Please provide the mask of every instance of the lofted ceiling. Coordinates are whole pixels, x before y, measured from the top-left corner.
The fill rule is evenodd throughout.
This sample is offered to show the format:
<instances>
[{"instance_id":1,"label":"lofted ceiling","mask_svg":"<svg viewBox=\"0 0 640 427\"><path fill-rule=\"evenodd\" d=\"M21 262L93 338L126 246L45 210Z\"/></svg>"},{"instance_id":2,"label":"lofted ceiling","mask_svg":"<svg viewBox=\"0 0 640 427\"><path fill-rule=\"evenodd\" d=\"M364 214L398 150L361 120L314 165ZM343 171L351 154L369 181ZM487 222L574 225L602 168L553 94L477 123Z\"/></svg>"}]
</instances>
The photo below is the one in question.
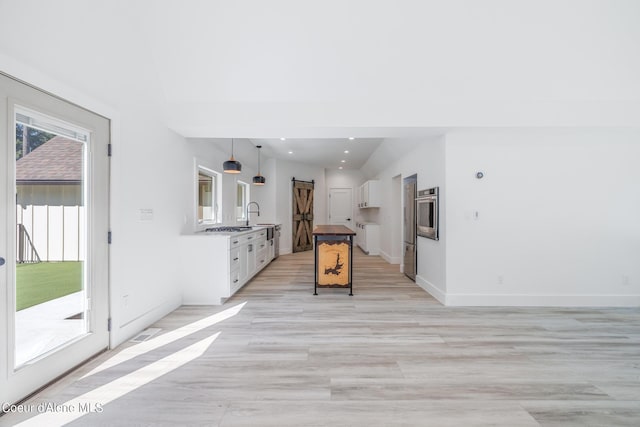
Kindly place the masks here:
<instances>
[{"instance_id":1,"label":"lofted ceiling","mask_svg":"<svg viewBox=\"0 0 640 427\"><path fill-rule=\"evenodd\" d=\"M310 2L287 0L230 2L219 0L190 0L187 4L173 0L90 2L67 0L63 9L57 2L3 1L0 17L0 70L7 72L4 55L46 72L51 79L66 84L83 95L76 99L90 98L140 123L141 118L158 117L162 124L186 138L207 140L227 152L231 136L237 139L238 157L248 164L258 163L255 145L264 145L264 156L334 168L359 169L381 145L374 162L389 162L403 152L400 139L426 139L459 128L513 127L640 126L640 25L640 2L575 2L446 1L373 2L365 0ZM60 49L82 55L82 61L60 61ZM39 31L23 31L23 22L14 16L28 16L30 25Z\"/></svg>"}]
</instances>

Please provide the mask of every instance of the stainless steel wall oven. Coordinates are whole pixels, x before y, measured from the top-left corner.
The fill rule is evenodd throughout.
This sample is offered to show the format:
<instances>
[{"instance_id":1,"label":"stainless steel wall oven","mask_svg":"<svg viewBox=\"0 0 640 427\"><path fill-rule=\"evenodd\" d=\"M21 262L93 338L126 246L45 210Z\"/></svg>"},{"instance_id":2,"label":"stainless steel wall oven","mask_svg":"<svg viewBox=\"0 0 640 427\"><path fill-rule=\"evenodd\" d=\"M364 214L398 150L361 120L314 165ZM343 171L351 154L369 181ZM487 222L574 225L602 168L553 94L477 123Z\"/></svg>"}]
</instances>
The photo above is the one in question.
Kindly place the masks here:
<instances>
[{"instance_id":1,"label":"stainless steel wall oven","mask_svg":"<svg viewBox=\"0 0 640 427\"><path fill-rule=\"evenodd\" d=\"M438 224L439 208L438 204L439 194L439 187L436 187L418 191L416 199L416 231L417 235L435 240L439 240Z\"/></svg>"}]
</instances>

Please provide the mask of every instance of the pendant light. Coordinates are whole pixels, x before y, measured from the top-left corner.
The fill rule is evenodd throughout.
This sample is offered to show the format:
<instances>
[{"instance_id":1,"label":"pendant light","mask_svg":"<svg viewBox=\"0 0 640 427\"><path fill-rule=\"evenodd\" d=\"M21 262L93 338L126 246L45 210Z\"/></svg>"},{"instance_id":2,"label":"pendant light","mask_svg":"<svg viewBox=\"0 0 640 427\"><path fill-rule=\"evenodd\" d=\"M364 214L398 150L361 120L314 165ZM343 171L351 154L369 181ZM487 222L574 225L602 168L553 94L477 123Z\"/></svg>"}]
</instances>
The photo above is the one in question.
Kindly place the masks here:
<instances>
[{"instance_id":1,"label":"pendant light","mask_svg":"<svg viewBox=\"0 0 640 427\"><path fill-rule=\"evenodd\" d=\"M263 186L266 182L265 178L261 175L260 170L260 150L262 147L261 145L257 145L258 151L258 173L257 175L253 177L253 184L256 185Z\"/></svg>"},{"instance_id":2,"label":"pendant light","mask_svg":"<svg viewBox=\"0 0 640 427\"><path fill-rule=\"evenodd\" d=\"M233 137L232 140L232 149L231 156L230 160L224 162L223 165L223 171L226 173L236 174L241 173L241 167L242 167L240 162L236 161L233 155L234 141Z\"/></svg>"}]
</instances>

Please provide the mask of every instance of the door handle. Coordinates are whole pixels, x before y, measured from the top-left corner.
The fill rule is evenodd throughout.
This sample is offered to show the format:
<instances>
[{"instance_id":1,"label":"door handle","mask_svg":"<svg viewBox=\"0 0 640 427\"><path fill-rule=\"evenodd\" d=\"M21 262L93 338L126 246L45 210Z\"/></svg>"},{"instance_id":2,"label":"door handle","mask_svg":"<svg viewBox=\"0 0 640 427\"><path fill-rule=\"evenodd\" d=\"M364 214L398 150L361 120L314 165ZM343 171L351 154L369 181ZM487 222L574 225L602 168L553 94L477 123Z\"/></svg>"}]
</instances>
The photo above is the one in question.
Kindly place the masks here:
<instances>
[{"instance_id":1,"label":"door handle","mask_svg":"<svg viewBox=\"0 0 640 427\"><path fill-rule=\"evenodd\" d=\"M345 220L350 221L351 221L351 218L348 218Z\"/></svg>"},{"instance_id":2,"label":"door handle","mask_svg":"<svg viewBox=\"0 0 640 427\"><path fill-rule=\"evenodd\" d=\"M0 266L4 265L5 263L5 259L2 257L0 257Z\"/></svg>"}]
</instances>

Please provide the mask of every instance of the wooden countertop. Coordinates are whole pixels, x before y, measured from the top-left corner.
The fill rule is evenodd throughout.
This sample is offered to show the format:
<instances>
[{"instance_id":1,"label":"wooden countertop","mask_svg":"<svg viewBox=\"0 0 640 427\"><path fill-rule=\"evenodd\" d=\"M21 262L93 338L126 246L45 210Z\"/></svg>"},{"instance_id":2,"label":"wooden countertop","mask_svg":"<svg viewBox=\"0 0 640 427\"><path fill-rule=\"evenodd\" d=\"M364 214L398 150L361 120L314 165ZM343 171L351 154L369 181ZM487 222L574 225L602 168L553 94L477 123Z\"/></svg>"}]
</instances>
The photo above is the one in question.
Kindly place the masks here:
<instances>
[{"instance_id":1,"label":"wooden countertop","mask_svg":"<svg viewBox=\"0 0 640 427\"><path fill-rule=\"evenodd\" d=\"M345 226L341 225L317 225L314 229L312 233L314 235L355 235L356 233L349 228Z\"/></svg>"}]
</instances>

